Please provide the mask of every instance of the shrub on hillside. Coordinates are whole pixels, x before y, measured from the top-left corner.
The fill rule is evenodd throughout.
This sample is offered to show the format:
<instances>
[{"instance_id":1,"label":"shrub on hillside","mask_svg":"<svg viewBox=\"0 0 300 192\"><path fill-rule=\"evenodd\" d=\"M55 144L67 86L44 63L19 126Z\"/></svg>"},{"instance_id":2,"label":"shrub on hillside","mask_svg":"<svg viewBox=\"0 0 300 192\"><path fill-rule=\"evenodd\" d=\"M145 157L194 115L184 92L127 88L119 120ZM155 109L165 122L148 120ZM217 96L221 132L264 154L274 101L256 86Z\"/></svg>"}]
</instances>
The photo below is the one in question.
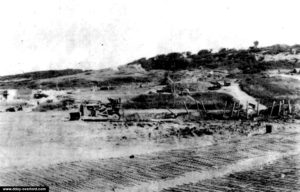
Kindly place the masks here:
<instances>
[{"instance_id":1,"label":"shrub on hillside","mask_svg":"<svg viewBox=\"0 0 300 192\"><path fill-rule=\"evenodd\" d=\"M242 90L249 94L250 95L256 98L259 98L262 103L266 105L272 105L272 102L281 100L285 98L288 99L289 94L290 95L295 95L294 90L292 90L287 87L281 85L280 80L272 78L265 78L257 76L251 76L253 77L245 78L243 79L240 84Z\"/></svg>"},{"instance_id":2,"label":"shrub on hillside","mask_svg":"<svg viewBox=\"0 0 300 192\"><path fill-rule=\"evenodd\" d=\"M210 50L201 50L196 54L171 53L164 55L165 54L160 55L147 59L143 58L128 64L129 65L139 63L145 70L159 69L175 71L179 70L200 68L204 67L213 69L216 68L221 67L238 68L244 71L244 73L254 73L265 70L263 61L257 61L254 54L255 51L251 49L244 50L226 49L224 48L215 53Z\"/></svg>"}]
</instances>

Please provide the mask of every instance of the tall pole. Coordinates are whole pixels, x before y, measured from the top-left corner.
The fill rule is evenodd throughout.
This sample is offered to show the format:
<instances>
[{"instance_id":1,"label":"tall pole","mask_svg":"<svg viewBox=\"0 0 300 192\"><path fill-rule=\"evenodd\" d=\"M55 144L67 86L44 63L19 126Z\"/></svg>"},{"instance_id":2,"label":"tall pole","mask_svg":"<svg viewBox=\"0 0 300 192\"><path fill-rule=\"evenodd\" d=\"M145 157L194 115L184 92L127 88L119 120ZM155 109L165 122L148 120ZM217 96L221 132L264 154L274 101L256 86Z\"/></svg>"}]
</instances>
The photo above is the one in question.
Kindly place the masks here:
<instances>
[{"instance_id":1,"label":"tall pole","mask_svg":"<svg viewBox=\"0 0 300 192\"><path fill-rule=\"evenodd\" d=\"M183 102L187 113L189 113L187 106L185 101Z\"/></svg>"},{"instance_id":2,"label":"tall pole","mask_svg":"<svg viewBox=\"0 0 300 192\"><path fill-rule=\"evenodd\" d=\"M198 103L199 102L195 100L197 108L197 110L199 114L199 116L201 116L200 109Z\"/></svg>"},{"instance_id":3,"label":"tall pole","mask_svg":"<svg viewBox=\"0 0 300 192\"><path fill-rule=\"evenodd\" d=\"M278 117L280 115L282 102L280 101L279 100L279 104Z\"/></svg>"},{"instance_id":4,"label":"tall pole","mask_svg":"<svg viewBox=\"0 0 300 192\"><path fill-rule=\"evenodd\" d=\"M235 101L232 108L231 117L233 117L234 110L236 102L235 104Z\"/></svg>"},{"instance_id":5,"label":"tall pole","mask_svg":"<svg viewBox=\"0 0 300 192\"><path fill-rule=\"evenodd\" d=\"M247 100L246 107L246 119L248 119L248 102Z\"/></svg>"},{"instance_id":6,"label":"tall pole","mask_svg":"<svg viewBox=\"0 0 300 192\"><path fill-rule=\"evenodd\" d=\"M223 112L223 116L225 113L227 105L227 101L226 100Z\"/></svg>"},{"instance_id":7,"label":"tall pole","mask_svg":"<svg viewBox=\"0 0 300 192\"><path fill-rule=\"evenodd\" d=\"M259 100L257 103L257 116L259 116Z\"/></svg>"},{"instance_id":8,"label":"tall pole","mask_svg":"<svg viewBox=\"0 0 300 192\"><path fill-rule=\"evenodd\" d=\"M204 105L202 99L201 102L203 108L206 114L206 109Z\"/></svg>"},{"instance_id":9,"label":"tall pole","mask_svg":"<svg viewBox=\"0 0 300 192\"><path fill-rule=\"evenodd\" d=\"M269 117L271 117L273 112L274 107L276 102L274 100L272 106L271 111Z\"/></svg>"},{"instance_id":10,"label":"tall pole","mask_svg":"<svg viewBox=\"0 0 300 192\"><path fill-rule=\"evenodd\" d=\"M239 119L240 111L240 103L238 101L238 105L237 116Z\"/></svg>"},{"instance_id":11,"label":"tall pole","mask_svg":"<svg viewBox=\"0 0 300 192\"><path fill-rule=\"evenodd\" d=\"M170 112L176 117L177 115L172 111L168 108L165 108Z\"/></svg>"}]
</instances>

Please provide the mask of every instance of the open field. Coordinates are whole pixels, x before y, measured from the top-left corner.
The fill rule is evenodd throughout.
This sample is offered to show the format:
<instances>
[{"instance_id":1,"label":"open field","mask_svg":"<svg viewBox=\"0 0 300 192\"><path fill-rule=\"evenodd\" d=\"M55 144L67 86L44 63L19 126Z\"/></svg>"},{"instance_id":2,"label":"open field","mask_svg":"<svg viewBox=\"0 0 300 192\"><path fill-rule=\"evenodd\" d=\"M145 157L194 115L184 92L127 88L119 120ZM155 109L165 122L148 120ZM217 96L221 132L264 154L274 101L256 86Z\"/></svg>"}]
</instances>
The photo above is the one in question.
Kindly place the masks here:
<instances>
[{"instance_id":1,"label":"open field","mask_svg":"<svg viewBox=\"0 0 300 192\"><path fill-rule=\"evenodd\" d=\"M0 185L48 185L52 191L153 191L168 190L171 186L180 191L187 190L201 182L209 183L214 178L219 178L218 182L232 174L247 173L247 171L256 171L258 166L263 168L271 163L275 163L285 157L293 159L293 155L299 155L299 123L274 124L274 134L264 135L264 123L248 133L225 131L224 127L229 126L220 121L205 121L199 124L191 123L161 123L154 122L126 124L104 122L100 123L92 123L67 121L67 113L61 112L33 113L18 112L16 113L1 113L1 122L0 126L1 136L0 142L1 155L0 159L1 163L0 180ZM213 131L222 127L221 132L216 132L212 135L206 134L200 136L181 133L173 135L172 129L179 130L186 127L201 129L208 128ZM254 125L247 123L243 124L235 122L230 122L231 126L241 127L245 131ZM206 190L211 190L215 189L213 185L206 184ZM274 168L274 173L281 174L280 170ZM283 161L284 166L290 166L289 162ZM287 174L286 179L290 179ZM294 178L291 182L296 182ZM186 188L184 184L189 184Z\"/></svg>"}]
</instances>

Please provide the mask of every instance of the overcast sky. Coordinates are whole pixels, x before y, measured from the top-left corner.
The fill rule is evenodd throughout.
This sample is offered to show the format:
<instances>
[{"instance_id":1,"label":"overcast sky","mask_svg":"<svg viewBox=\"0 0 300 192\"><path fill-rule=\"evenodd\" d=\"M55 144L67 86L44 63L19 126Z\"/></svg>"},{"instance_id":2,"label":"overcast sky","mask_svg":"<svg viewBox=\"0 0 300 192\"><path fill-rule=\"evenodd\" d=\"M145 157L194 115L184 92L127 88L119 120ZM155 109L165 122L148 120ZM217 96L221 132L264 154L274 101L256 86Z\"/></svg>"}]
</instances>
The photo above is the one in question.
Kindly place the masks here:
<instances>
[{"instance_id":1,"label":"overcast sky","mask_svg":"<svg viewBox=\"0 0 300 192\"><path fill-rule=\"evenodd\" d=\"M206 48L218 49L222 47L246 48L252 45L253 41L258 40L261 46L276 44L293 44L300 43L300 3L295 0L205 0L105 0L27 0L11 1L1 1L0 10L0 21L1 25L0 36L0 58L1 66L0 75L18 73L39 70L73 68L94 69L113 67L144 57L149 57L164 53L189 51L194 52Z\"/></svg>"}]
</instances>

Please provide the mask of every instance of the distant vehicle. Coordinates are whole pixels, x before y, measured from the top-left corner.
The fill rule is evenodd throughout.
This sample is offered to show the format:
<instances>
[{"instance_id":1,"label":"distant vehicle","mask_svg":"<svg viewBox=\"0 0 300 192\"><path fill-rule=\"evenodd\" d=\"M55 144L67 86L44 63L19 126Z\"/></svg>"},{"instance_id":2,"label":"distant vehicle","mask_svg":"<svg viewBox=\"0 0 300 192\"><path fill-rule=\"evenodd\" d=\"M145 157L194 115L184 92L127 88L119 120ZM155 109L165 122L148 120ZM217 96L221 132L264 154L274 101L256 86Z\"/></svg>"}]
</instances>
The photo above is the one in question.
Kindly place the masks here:
<instances>
[{"instance_id":1,"label":"distant vehicle","mask_svg":"<svg viewBox=\"0 0 300 192\"><path fill-rule=\"evenodd\" d=\"M215 86L211 86L213 87L208 87L208 90L218 90L222 87Z\"/></svg>"},{"instance_id":2,"label":"distant vehicle","mask_svg":"<svg viewBox=\"0 0 300 192\"><path fill-rule=\"evenodd\" d=\"M224 80L224 86L230 86L232 84L228 81Z\"/></svg>"},{"instance_id":3,"label":"distant vehicle","mask_svg":"<svg viewBox=\"0 0 300 192\"><path fill-rule=\"evenodd\" d=\"M35 99L47 98L49 96L43 93L35 93L33 96L34 100Z\"/></svg>"},{"instance_id":4,"label":"distant vehicle","mask_svg":"<svg viewBox=\"0 0 300 192\"><path fill-rule=\"evenodd\" d=\"M210 83L214 85L210 87L208 87L208 90L217 90L221 88L223 86L218 82L212 82Z\"/></svg>"},{"instance_id":5,"label":"distant vehicle","mask_svg":"<svg viewBox=\"0 0 300 192\"><path fill-rule=\"evenodd\" d=\"M36 99L46 98L49 96L41 92L43 91L39 90L39 92L38 90L35 94L34 92L33 98Z\"/></svg>"}]
</instances>

